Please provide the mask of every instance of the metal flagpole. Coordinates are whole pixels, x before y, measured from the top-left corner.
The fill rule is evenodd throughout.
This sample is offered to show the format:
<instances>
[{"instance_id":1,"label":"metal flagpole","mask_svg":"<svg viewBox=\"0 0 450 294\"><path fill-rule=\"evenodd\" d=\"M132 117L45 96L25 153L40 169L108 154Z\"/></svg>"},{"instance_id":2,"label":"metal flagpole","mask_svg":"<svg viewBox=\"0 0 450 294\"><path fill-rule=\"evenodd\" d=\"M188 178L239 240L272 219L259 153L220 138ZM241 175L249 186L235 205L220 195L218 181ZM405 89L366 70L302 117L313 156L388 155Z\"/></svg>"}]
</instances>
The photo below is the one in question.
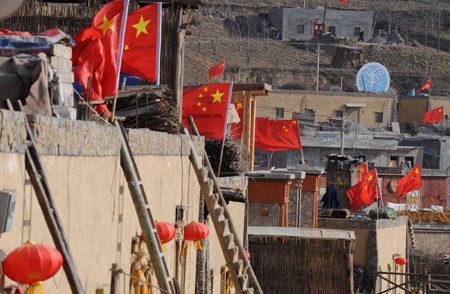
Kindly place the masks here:
<instances>
[{"instance_id":1,"label":"metal flagpole","mask_svg":"<svg viewBox=\"0 0 450 294\"><path fill-rule=\"evenodd\" d=\"M377 171L375 167L375 171L377 179L377 193L379 193L380 198L378 199L381 199L381 205L383 205L382 194L379 184L379 181Z\"/></svg>"},{"instance_id":2,"label":"metal flagpole","mask_svg":"<svg viewBox=\"0 0 450 294\"><path fill-rule=\"evenodd\" d=\"M117 91L118 88L120 76L121 64L123 52L124 42L127 18L128 14L129 0L124 0L124 5L122 15L122 16L119 39L119 44L117 57L116 64L117 74L116 84L115 86ZM111 119L114 120L116 104L117 102L117 94L114 96L112 114Z\"/></svg>"},{"instance_id":3,"label":"metal flagpole","mask_svg":"<svg viewBox=\"0 0 450 294\"><path fill-rule=\"evenodd\" d=\"M300 131L298 123L298 120L297 111L295 111L295 117L296 121L299 131L299 141L301 147L301 140ZM306 164L305 163L304 156L303 148L299 149L301 150L302 161L302 165Z\"/></svg>"},{"instance_id":4,"label":"metal flagpole","mask_svg":"<svg viewBox=\"0 0 450 294\"><path fill-rule=\"evenodd\" d=\"M233 82L230 83L228 102L227 109L225 120L223 136L223 140L222 145L220 157L217 175L218 178L220 175L220 173L223 156L225 142L227 127L228 117L229 111L229 107L231 102L232 96Z\"/></svg>"}]
</instances>

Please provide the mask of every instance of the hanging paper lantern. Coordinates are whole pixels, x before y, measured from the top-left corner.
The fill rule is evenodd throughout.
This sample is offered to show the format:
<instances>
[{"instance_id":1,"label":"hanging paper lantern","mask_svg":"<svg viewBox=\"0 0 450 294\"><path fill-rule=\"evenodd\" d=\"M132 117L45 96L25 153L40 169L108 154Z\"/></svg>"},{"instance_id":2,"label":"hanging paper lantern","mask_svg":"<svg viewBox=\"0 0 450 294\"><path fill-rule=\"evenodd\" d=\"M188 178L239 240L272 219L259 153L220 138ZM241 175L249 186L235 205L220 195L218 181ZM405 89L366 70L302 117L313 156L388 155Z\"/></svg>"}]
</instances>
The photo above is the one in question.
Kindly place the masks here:
<instances>
[{"instance_id":1,"label":"hanging paper lantern","mask_svg":"<svg viewBox=\"0 0 450 294\"><path fill-rule=\"evenodd\" d=\"M161 244L164 244L169 242L175 237L176 231L175 226L170 223L162 221L157 220L155 223L159 238L160 238ZM145 240L142 232L141 235L141 240L145 242Z\"/></svg>"},{"instance_id":2,"label":"hanging paper lantern","mask_svg":"<svg viewBox=\"0 0 450 294\"><path fill-rule=\"evenodd\" d=\"M404 266L407 262L407 259L403 257L399 257L395 259L396 264L400 265L400 269L403 269L403 264Z\"/></svg>"},{"instance_id":3,"label":"hanging paper lantern","mask_svg":"<svg viewBox=\"0 0 450 294\"><path fill-rule=\"evenodd\" d=\"M166 249L164 244L169 242L175 237L176 231L175 226L170 223L162 221L157 220L156 222L155 220L155 224L164 252ZM141 236L141 240L145 242L145 240L142 232Z\"/></svg>"},{"instance_id":4,"label":"hanging paper lantern","mask_svg":"<svg viewBox=\"0 0 450 294\"><path fill-rule=\"evenodd\" d=\"M344 3L348 2L348 0L340 0L340 2Z\"/></svg>"},{"instance_id":5,"label":"hanging paper lantern","mask_svg":"<svg viewBox=\"0 0 450 294\"><path fill-rule=\"evenodd\" d=\"M247 251L245 251L247 258L249 261L251 258L251 256L249 252ZM238 260L241 260L240 254L238 257Z\"/></svg>"},{"instance_id":6,"label":"hanging paper lantern","mask_svg":"<svg viewBox=\"0 0 450 294\"><path fill-rule=\"evenodd\" d=\"M201 223L196 222L192 222L184 227L184 239L188 241L193 241L195 247L198 251L198 249L202 250L202 247L200 241L207 237L209 234L209 230L207 226Z\"/></svg>"},{"instance_id":7,"label":"hanging paper lantern","mask_svg":"<svg viewBox=\"0 0 450 294\"><path fill-rule=\"evenodd\" d=\"M12 280L22 284L30 284L27 294L32 294L43 293L42 282L50 278L56 274L63 264L63 259L61 253L57 250L45 244L36 244L33 242L29 242L16 249L9 254L3 262L3 269L6 276Z\"/></svg>"}]
</instances>

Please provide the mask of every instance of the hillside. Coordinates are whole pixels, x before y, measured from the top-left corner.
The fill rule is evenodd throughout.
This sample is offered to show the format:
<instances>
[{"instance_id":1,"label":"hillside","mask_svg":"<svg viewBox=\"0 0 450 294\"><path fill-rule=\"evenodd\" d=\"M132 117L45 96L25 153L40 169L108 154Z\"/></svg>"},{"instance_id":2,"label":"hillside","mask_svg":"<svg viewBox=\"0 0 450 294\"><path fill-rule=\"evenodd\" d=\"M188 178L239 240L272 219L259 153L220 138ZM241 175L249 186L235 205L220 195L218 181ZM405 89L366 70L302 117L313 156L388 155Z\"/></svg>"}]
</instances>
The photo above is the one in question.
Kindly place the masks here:
<instances>
[{"instance_id":1,"label":"hillside","mask_svg":"<svg viewBox=\"0 0 450 294\"><path fill-rule=\"evenodd\" d=\"M267 5L278 5L274 1L248 1L245 5L229 2L215 5L218 1L212 0L208 6L202 7L189 27L191 35L186 37L185 66L185 84L200 84L210 82L207 69L225 60L227 65L224 77L216 77L213 81L231 81L245 83L265 82L271 84L276 88L310 90L314 90L316 81L317 47L316 41L302 42L286 42L263 39L257 35L239 34L231 28L237 12L251 9L259 9L267 13ZM433 95L443 95L450 91L450 87L446 83L450 74L450 54L442 52L438 52L422 45L411 39L405 47L362 43L350 45L363 47L363 63L370 62L380 62L387 67L391 75L391 86L401 94L405 94L411 89L420 87L431 75L433 80ZM359 67L351 68L332 68L331 61L335 52L335 46L339 44L329 42L320 48L326 52L320 54L320 69L319 90L327 90L334 85L343 86L344 91L356 91L355 78ZM361 0L361 7L367 3ZM286 0L277 2L290 2Z\"/></svg>"}]
</instances>

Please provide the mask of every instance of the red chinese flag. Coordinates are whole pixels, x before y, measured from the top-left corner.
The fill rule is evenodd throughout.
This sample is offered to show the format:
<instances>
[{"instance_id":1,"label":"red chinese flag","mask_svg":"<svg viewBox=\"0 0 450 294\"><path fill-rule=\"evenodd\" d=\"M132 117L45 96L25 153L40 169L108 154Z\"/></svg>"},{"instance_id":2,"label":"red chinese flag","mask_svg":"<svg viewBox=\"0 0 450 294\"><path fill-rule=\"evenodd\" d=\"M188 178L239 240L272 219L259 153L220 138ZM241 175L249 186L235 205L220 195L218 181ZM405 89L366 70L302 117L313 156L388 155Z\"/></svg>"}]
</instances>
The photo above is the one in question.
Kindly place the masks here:
<instances>
[{"instance_id":1,"label":"red chinese flag","mask_svg":"<svg viewBox=\"0 0 450 294\"><path fill-rule=\"evenodd\" d=\"M95 28L91 27L87 27L77 34L74 39L76 45L77 45L81 44L84 40L89 39L96 39L100 36L98 32Z\"/></svg>"},{"instance_id":2,"label":"red chinese flag","mask_svg":"<svg viewBox=\"0 0 450 294\"><path fill-rule=\"evenodd\" d=\"M421 91L424 90L430 90L431 84L431 76L427 81L425 85L424 85L416 91L418 92L416 93L419 93L419 95Z\"/></svg>"},{"instance_id":3,"label":"red chinese flag","mask_svg":"<svg viewBox=\"0 0 450 294\"><path fill-rule=\"evenodd\" d=\"M400 197L409 192L419 189L421 186L421 175L420 164L419 164L409 172L401 179L397 181L397 188L396 190Z\"/></svg>"},{"instance_id":4,"label":"red chinese flag","mask_svg":"<svg viewBox=\"0 0 450 294\"><path fill-rule=\"evenodd\" d=\"M224 84L214 84L206 85L190 90L183 90L183 109L182 113L183 119L183 124L189 129L188 116L192 115L199 132L203 136L207 139L219 140L223 140L224 138L226 127L229 103L231 99L232 89L232 83L228 83Z\"/></svg>"},{"instance_id":5,"label":"red chinese flag","mask_svg":"<svg viewBox=\"0 0 450 294\"><path fill-rule=\"evenodd\" d=\"M424 124L428 123L432 123L441 122L445 120L444 111L444 106L442 106L440 107L426 112L424 117L423 122Z\"/></svg>"},{"instance_id":6,"label":"red chinese flag","mask_svg":"<svg viewBox=\"0 0 450 294\"><path fill-rule=\"evenodd\" d=\"M224 74L225 62L224 60L223 62L209 69L209 73L210 79L218 75L222 75Z\"/></svg>"},{"instance_id":7,"label":"red chinese flag","mask_svg":"<svg viewBox=\"0 0 450 294\"><path fill-rule=\"evenodd\" d=\"M243 110L244 104L244 97L243 100L239 102L232 102L235 106L235 107L240 119L240 122L231 124L231 139L234 140L239 140L242 138L243 130L244 108Z\"/></svg>"},{"instance_id":8,"label":"red chinese flag","mask_svg":"<svg viewBox=\"0 0 450 294\"><path fill-rule=\"evenodd\" d=\"M372 205L375 199L379 198L378 180L377 176L376 169L372 169L369 173L368 172L361 182L353 186L347 191L347 195L350 201L350 208L354 211L358 211L362 205Z\"/></svg>"},{"instance_id":9,"label":"red chinese flag","mask_svg":"<svg viewBox=\"0 0 450 294\"><path fill-rule=\"evenodd\" d=\"M106 5L98 12L94 18L92 27L99 33L99 39L103 46L104 50L105 69L104 70L101 82L103 91L103 97L110 96L117 94L118 87L117 86L117 58L121 23L124 4L124 0L116 0Z\"/></svg>"},{"instance_id":10,"label":"red chinese flag","mask_svg":"<svg viewBox=\"0 0 450 294\"><path fill-rule=\"evenodd\" d=\"M155 3L144 7L138 10L128 14L124 43L124 47L122 60L121 71L130 75L138 77L159 84L160 74L161 27L162 9L162 3Z\"/></svg>"},{"instance_id":11,"label":"red chinese flag","mask_svg":"<svg viewBox=\"0 0 450 294\"><path fill-rule=\"evenodd\" d=\"M79 67L81 62L83 69L73 69L75 79L87 89L87 81L89 76L93 77L91 85L92 89L91 100L99 100L105 97L117 94L117 58L119 41L120 27L123 12L124 0L116 0L104 6L95 16L91 27L85 29L74 38L82 42L73 47L72 65ZM95 56L88 56L85 50L90 52ZM92 47L102 51L92 51ZM93 41L98 39L98 43ZM103 59L103 63L98 60ZM101 68L96 68L101 64Z\"/></svg>"},{"instance_id":12,"label":"red chinese flag","mask_svg":"<svg viewBox=\"0 0 450 294\"><path fill-rule=\"evenodd\" d=\"M358 168L358 182L361 182L365 177L368 173L368 167L367 163L365 163L361 164Z\"/></svg>"},{"instance_id":13,"label":"red chinese flag","mask_svg":"<svg viewBox=\"0 0 450 294\"><path fill-rule=\"evenodd\" d=\"M277 120L261 118L257 117L255 125L255 148L260 150L273 151L280 151L289 150L302 149L299 129L297 119L285 120Z\"/></svg>"}]
</instances>

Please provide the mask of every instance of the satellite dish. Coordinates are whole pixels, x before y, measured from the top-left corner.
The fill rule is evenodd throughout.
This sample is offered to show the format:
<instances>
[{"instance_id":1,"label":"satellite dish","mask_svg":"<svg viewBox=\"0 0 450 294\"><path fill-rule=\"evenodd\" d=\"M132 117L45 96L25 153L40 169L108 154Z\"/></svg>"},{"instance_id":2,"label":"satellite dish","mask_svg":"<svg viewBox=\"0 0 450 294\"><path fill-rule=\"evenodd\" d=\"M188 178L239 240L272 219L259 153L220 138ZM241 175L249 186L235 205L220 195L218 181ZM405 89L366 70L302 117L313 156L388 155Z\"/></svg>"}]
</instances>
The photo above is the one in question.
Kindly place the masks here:
<instances>
[{"instance_id":1,"label":"satellite dish","mask_svg":"<svg viewBox=\"0 0 450 294\"><path fill-rule=\"evenodd\" d=\"M343 90L338 86L333 86L330 88L330 92L343 92Z\"/></svg>"},{"instance_id":2,"label":"satellite dish","mask_svg":"<svg viewBox=\"0 0 450 294\"><path fill-rule=\"evenodd\" d=\"M20 10L24 5L25 4L25 0L0 0L0 8L1 6L0 15L0 20L3 20L10 17Z\"/></svg>"}]
</instances>

